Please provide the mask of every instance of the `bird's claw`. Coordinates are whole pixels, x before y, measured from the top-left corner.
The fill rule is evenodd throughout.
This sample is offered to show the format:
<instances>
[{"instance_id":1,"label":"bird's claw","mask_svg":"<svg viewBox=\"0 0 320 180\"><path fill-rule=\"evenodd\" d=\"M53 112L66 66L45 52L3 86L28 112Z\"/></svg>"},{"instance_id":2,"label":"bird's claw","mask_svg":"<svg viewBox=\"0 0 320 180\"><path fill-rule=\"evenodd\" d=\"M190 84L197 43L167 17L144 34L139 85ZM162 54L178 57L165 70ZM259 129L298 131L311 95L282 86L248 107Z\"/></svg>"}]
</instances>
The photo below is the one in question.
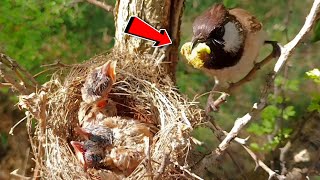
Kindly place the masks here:
<instances>
[{"instance_id":1,"label":"bird's claw","mask_svg":"<svg viewBox=\"0 0 320 180\"><path fill-rule=\"evenodd\" d=\"M206 107L205 112L207 116L210 112L214 111L212 112L216 112L219 111L219 107L215 105L214 100L213 101L211 94L208 98Z\"/></svg>"}]
</instances>

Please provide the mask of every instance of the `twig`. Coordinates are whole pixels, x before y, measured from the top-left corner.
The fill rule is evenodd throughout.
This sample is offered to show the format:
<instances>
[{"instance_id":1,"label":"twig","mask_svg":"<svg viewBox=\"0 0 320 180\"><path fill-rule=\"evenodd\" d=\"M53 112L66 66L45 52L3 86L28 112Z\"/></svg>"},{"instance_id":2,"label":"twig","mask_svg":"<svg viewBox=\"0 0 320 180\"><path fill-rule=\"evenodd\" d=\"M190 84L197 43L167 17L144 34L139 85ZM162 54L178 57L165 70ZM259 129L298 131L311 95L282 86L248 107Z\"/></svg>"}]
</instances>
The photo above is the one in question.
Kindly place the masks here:
<instances>
[{"instance_id":1,"label":"twig","mask_svg":"<svg viewBox=\"0 0 320 180\"><path fill-rule=\"evenodd\" d=\"M195 174L191 172L191 171L180 165L176 162L171 162L178 167L179 167L179 169L187 173L194 178L200 180L204 180L202 178Z\"/></svg>"},{"instance_id":2,"label":"twig","mask_svg":"<svg viewBox=\"0 0 320 180\"><path fill-rule=\"evenodd\" d=\"M32 178L30 177L26 177L22 175L18 174L19 169L16 169L9 174L23 180L28 180Z\"/></svg>"},{"instance_id":3,"label":"twig","mask_svg":"<svg viewBox=\"0 0 320 180\"><path fill-rule=\"evenodd\" d=\"M303 26L299 32L296 36L294 36L296 37L283 47L281 54L274 68L274 72L277 73L286 63L289 57L293 52L292 52L295 48L297 45L312 28L316 21L317 15L319 13L320 5L320 0L314 0L314 2L310 11L310 12L306 18L306 20Z\"/></svg>"},{"instance_id":4,"label":"twig","mask_svg":"<svg viewBox=\"0 0 320 180\"><path fill-rule=\"evenodd\" d=\"M60 62L62 61L58 60L54 63L50 64L46 64L39 66L43 68L45 68L43 67L47 68L39 72L33 76L34 78L38 77L38 76L43 74L51 70L60 69L58 68L63 68L72 67L72 65L70 65L62 63Z\"/></svg>"},{"instance_id":5,"label":"twig","mask_svg":"<svg viewBox=\"0 0 320 180\"><path fill-rule=\"evenodd\" d=\"M208 116L207 118L209 118L208 125L208 126L212 131L215 135L221 144L223 138L225 138L225 134L227 134L227 132L223 131L223 129L213 121L215 120L213 119ZM228 155L233 163L237 168L240 174L241 173L243 177L243 179L248 179L243 173L242 169L239 164L233 156L231 152L228 151L230 150L226 150L227 155ZM236 137L237 140L243 144L245 144L249 138L249 137L245 139L238 138Z\"/></svg>"},{"instance_id":6,"label":"twig","mask_svg":"<svg viewBox=\"0 0 320 180\"><path fill-rule=\"evenodd\" d=\"M11 87L12 87L12 84L10 83L0 83L0 88Z\"/></svg>"},{"instance_id":7,"label":"twig","mask_svg":"<svg viewBox=\"0 0 320 180\"><path fill-rule=\"evenodd\" d=\"M287 174L287 169L285 165L286 165L285 157L287 153L291 146L291 142L289 140L283 148L280 148L280 159L279 157L281 168L281 173L282 175Z\"/></svg>"},{"instance_id":8,"label":"twig","mask_svg":"<svg viewBox=\"0 0 320 180\"><path fill-rule=\"evenodd\" d=\"M22 166L21 175L25 176L28 165L29 158L30 154L30 148L29 146L26 150L26 151L25 155L26 153Z\"/></svg>"},{"instance_id":9,"label":"twig","mask_svg":"<svg viewBox=\"0 0 320 180\"><path fill-rule=\"evenodd\" d=\"M222 154L222 152L226 150L228 147L230 143L238 134L243 127L264 108L266 103L260 102L258 107L258 103L254 104L254 105L251 111L244 116L236 120L233 127L228 134L224 140L220 143L218 147L215 151L218 155Z\"/></svg>"},{"instance_id":10,"label":"twig","mask_svg":"<svg viewBox=\"0 0 320 180\"><path fill-rule=\"evenodd\" d=\"M219 97L213 102L213 106L216 107L217 110L219 110L220 105L224 103L225 101L226 103L226 98L230 95L226 93L223 93L219 96L221 97Z\"/></svg>"},{"instance_id":11,"label":"twig","mask_svg":"<svg viewBox=\"0 0 320 180\"><path fill-rule=\"evenodd\" d=\"M111 12L113 10L113 6L106 4L103 2L101 2L97 0L85 0L88 2L101 8L107 11L107 12Z\"/></svg>"},{"instance_id":12,"label":"twig","mask_svg":"<svg viewBox=\"0 0 320 180\"><path fill-rule=\"evenodd\" d=\"M162 161L160 166L159 169L154 177L154 180L155 180L159 179L161 175L162 175L165 170L165 169L169 163L169 156L168 154L164 154L163 161Z\"/></svg>"},{"instance_id":13,"label":"twig","mask_svg":"<svg viewBox=\"0 0 320 180\"><path fill-rule=\"evenodd\" d=\"M35 91L38 86L40 86L40 85L33 77L28 71L23 68L14 60L8 56L2 53L0 53L0 77L2 77L7 83L12 85L11 87L16 90L21 94L25 95Z\"/></svg>"},{"instance_id":14,"label":"twig","mask_svg":"<svg viewBox=\"0 0 320 180\"><path fill-rule=\"evenodd\" d=\"M211 164L218 164L219 162L218 155L216 154L210 153L209 155L205 156L197 162L192 166L194 168L194 172L199 173L199 175L202 175L204 169ZM228 132L224 132L220 126L216 124L215 123L213 119L208 116L206 117L210 120L207 121L207 127L209 127L220 142L220 144L227 133ZM237 168L240 174L241 172L243 179L247 179L247 178L242 172L242 170L240 166L229 150L226 150L227 155L228 155L233 163ZM248 139L241 139L236 137L237 140L243 144L245 144ZM203 161L205 158L209 160L207 161Z\"/></svg>"},{"instance_id":15,"label":"twig","mask_svg":"<svg viewBox=\"0 0 320 180\"><path fill-rule=\"evenodd\" d=\"M68 67L72 67L72 65L68 65L68 64L61 63L61 60L57 60L57 61L51 64L44 64L39 67L48 67L57 68L62 67L60 68Z\"/></svg>"},{"instance_id":16,"label":"twig","mask_svg":"<svg viewBox=\"0 0 320 180\"><path fill-rule=\"evenodd\" d=\"M20 70L22 74L26 76L26 78L29 78L27 79L33 83L31 84L35 87L40 85L38 83L29 72L18 64L17 61L16 61L10 57L2 53L0 53L0 62L1 62L7 65L7 66L12 68L15 72L16 74L17 72L17 76L21 76L20 72L19 72ZM22 81L24 80L22 79L21 79ZM18 72L17 70L19 70ZM9 64L6 64L7 63Z\"/></svg>"},{"instance_id":17,"label":"twig","mask_svg":"<svg viewBox=\"0 0 320 180\"><path fill-rule=\"evenodd\" d=\"M253 159L255 161L256 165L255 169L258 169L256 168L260 167L268 173L269 177L268 179L270 180L271 179L274 177L276 177L280 180L284 180L285 178L285 176L284 175L280 175L275 172L267 166L264 162L259 159L258 158L253 151L250 150L246 145L242 145L242 146Z\"/></svg>"},{"instance_id":18,"label":"twig","mask_svg":"<svg viewBox=\"0 0 320 180\"><path fill-rule=\"evenodd\" d=\"M266 165L265 166L264 162L257 158L253 151L246 146L246 141L247 143L248 138L244 139L236 137L234 140L244 148L253 159L255 161L256 165L255 169L258 169L256 168L260 167L266 171L269 175L269 179L270 179L275 176L279 179L283 179L284 177L285 176L281 176L272 170ZM214 133L218 132L219 134L223 134L220 136L224 136L228 135L228 133L222 130L222 128L215 124L212 124L211 121L208 127L213 130Z\"/></svg>"},{"instance_id":19,"label":"twig","mask_svg":"<svg viewBox=\"0 0 320 180\"><path fill-rule=\"evenodd\" d=\"M16 81L16 80L12 75L12 73L8 73L5 69L3 65L4 65L4 64L0 62L0 77L2 77L7 83L7 85L11 84L11 88L12 88L17 91L21 94L30 94L28 93L32 91L28 91L28 89Z\"/></svg>"},{"instance_id":20,"label":"twig","mask_svg":"<svg viewBox=\"0 0 320 180\"><path fill-rule=\"evenodd\" d=\"M22 122L27 119L27 116L26 116L20 120L10 129L9 133L10 135L14 135L13 132L16 127Z\"/></svg>"},{"instance_id":21,"label":"twig","mask_svg":"<svg viewBox=\"0 0 320 180\"><path fill-rule=\"evenodd\" d=\"M152 178L150 179L153 179L153 175L154 176L152 172L151 156L150 147L150 141L148 137L144 137L144 140L143 138L145 145L146 149L145 150L146 160L147 166L146 164L147 168L146 167L147 171L147 175L145 175Z\"/></svg>"}]
</instances>

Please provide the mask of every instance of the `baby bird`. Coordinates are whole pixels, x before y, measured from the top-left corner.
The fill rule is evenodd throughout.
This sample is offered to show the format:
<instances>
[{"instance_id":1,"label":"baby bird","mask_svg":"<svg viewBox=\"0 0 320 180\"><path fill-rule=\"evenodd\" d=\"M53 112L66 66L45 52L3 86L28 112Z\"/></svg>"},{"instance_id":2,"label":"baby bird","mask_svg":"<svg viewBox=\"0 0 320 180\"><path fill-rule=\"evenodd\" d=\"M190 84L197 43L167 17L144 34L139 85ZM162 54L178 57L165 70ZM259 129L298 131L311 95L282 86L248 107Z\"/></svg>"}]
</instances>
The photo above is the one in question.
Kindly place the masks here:
<instances>
[{"instance_id":1,"label":"baby bird","mask_svg":"<svg viewBox=\"0 0 320 180\"><path fill-rule=\"evenodd\" d=\"M74 129L86 140L83 142L72 141L71 144L75 151L76 156L85 169L90 168L100 169L101 168L111 169L119 171L126 176L130 175L141 162L145 158L146 138L152 139L153 135L151 131L152 126L133 119L120 117L107 117L98 123L90 124L85 127Z\"/></svg>"},{"instance_id":2,"label":"baby bird","mask_svg":"<svg viewBox=\"0 0 320 180\"><path fill-rule=\"evenodd\" d=\"M112 62L108 61L103 65L94 69L93 71L89 73L82 88L81 89L82 97L83 101L89 104L94 103L95 103L100 107L104 107L106 104L105 100L107 100L109 92L110 92L113 84L116 80L116 76L115 78L116 72L115 73L116 62L114 61Z\"/></svg>"},{"instance_id":3,"label":"baby bird","mask_svg":"<svg viewBox=\"0 0 320 180\"><path fill-rule=\"evenodd\" d=\"M97 121L105 116L115 116L117 113L116 104L110 99L108 99L108 94L110 93L112 86L116 80L116 74L115 70L116 66L116 62L109 61L101 66L96 68L89 73L81 90L82 97L83 101L80 105L80 108L78 114L79 124L82 126L87 126L85 125L94 121Z\"/></svg>"},{"instance_id":4,"label":"baby bird","mask_svg":"<svg viewBox=\"0 0 320 180\"><path fill-rule=\"evenodd\" d=\"M100 168L101 166L101 161L103 160L104 156L105 153L104 148L101 147L96 143L92 141L88 140L87 140L83 142L73 141L71 141L71 144L75 152L76 157L79 161L84 167L84 169L86 172L88 168Z\"/></svg>"},{"instance_id":5,"label":"baby bird","mask_svg":"<svg viewBox=\"0 0 320 180\"><path fill-rule=\"evenodd\" d=\"M89 140L95 143L100 147L104 148L110 145L112 145L114 137L113 138L113 134L112 129L97 125L93 125L91 126L87 126L84 128L79 127L75 128L75 130L79 135L83 137L87 140Z\"/></svg>"}]
</instances>

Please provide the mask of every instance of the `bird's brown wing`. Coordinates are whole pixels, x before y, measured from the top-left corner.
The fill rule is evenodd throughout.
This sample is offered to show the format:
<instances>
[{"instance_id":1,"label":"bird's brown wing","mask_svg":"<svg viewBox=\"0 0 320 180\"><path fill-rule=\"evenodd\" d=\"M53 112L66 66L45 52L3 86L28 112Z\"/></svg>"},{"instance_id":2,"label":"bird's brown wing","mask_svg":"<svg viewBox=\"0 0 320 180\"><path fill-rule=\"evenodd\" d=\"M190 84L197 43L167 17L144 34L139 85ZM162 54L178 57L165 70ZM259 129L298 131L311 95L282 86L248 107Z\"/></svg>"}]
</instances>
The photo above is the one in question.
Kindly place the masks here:
<instances>
[{"instance_id":1,"label":"bird's brown wing","mask_svg":"<svg viewBox=\"0 0 320 180\"><path fill-rule=\"evenodd\" d=\"M236 8L235 9L231 9L229 12L230 14L235 16L240 22L247 31L252 33L260 31L262 28L262 23L259 22L258 19L245 10L244 9Z\"/></svg>"}]
</instances>

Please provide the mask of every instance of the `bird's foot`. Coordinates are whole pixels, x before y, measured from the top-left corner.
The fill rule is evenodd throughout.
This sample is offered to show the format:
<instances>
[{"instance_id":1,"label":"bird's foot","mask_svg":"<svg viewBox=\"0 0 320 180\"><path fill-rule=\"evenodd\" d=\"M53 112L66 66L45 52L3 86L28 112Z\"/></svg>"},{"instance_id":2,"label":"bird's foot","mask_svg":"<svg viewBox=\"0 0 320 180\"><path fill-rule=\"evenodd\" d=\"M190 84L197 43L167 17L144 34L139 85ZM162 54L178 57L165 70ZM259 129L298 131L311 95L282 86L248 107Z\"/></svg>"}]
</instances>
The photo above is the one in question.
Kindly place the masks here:
<instances>
[{"instance_id":1,"label":"bird's foot","mask_svg":"<svg viewBox=\"0 0 320 180\"><path fill-rule=\"evenodd\" d=\"M225 101L226 103L226 98L230 95L226 93L223 93L215 100L214 101L212 95L209 96L207 101L207 105L205 111L206 115L208 115L211 111L215 112L219 111L220 105L224 103Z\"/></svg>"},{"instance_id":2,"label":"bird's foot","mask_svg":"<svg viewBox=\"0 0 320 180\"><path fill-rule=\"evenodd\" d=\"M210 112L214 111L212 112L217 112L219 109L220 108L214 105L214 101L210 100L208 100L207 103L205 111L205 112L207 116Z\"/></svg>"}]
</instances>

